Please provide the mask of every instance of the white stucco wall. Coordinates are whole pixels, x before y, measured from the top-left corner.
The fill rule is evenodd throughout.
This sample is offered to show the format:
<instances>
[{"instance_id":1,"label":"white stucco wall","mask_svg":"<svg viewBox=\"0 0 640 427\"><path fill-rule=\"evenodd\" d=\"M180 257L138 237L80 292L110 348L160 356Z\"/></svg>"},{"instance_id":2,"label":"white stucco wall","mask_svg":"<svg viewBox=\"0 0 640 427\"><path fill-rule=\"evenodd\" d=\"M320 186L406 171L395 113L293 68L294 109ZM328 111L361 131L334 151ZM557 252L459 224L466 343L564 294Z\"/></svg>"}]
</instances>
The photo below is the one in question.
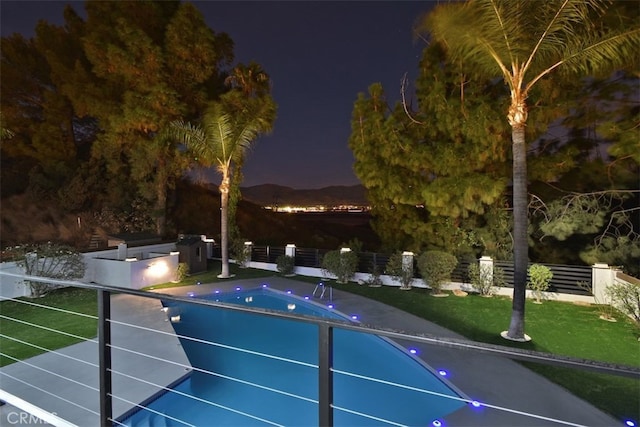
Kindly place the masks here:
<instances>
[{"instance_id":1,"label":"white stucco wall","mask_svg":"<svg viewBox=\"0 0 640 427\"><path fill-rule=\"evenodd\" d=\"M86 268L84 276L78 281L86 283L92 282L107 285L137 289L175 280L179 255L176 251L175 243L164 243L132 248L127 248L126 258L136 258L136 261L130 261L118 260L118 248L83 253ZM14 298L31 295L29 286L22 283L20 278L0 275L0 298ZM0 271L18 274L25 273L16 266L14 262L0 263Z\"/></svg>"}]
</instances>

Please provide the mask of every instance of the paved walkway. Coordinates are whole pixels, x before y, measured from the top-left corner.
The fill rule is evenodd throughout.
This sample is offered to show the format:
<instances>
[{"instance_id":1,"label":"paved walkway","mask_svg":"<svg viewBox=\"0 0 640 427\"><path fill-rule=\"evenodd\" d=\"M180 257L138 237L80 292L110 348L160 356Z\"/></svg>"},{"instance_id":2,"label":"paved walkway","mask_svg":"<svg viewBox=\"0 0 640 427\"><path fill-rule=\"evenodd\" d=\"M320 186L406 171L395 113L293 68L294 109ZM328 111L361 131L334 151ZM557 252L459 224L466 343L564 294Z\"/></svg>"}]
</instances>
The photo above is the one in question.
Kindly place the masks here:
<instances>
[{"instance_id":1,"label":"paved walkway","mask_svg":"<svg viewBox=\"0 0 640 427\"><path fill-rule=\"evenodd\" d=\"M622 424L543 377L535 374L515 362L499 357L413 343L420 355L433 369L445 369L450 373L448 380L468 396L486 404L480 408L466 407L445 418L445 426L542 426L583 425L609 427ZM63 349L59 352L86 362L80 362L50 353L28 359L29 365L16 363L0 369L0 388L53 412L79 426L98 426L98 406L97 345L93 342L86 342ZM131 379L126 375L134 375L154 384L165 386L184 375L189 364L183 351L175 337L119 324L113 324L113 345L156 356L154 360L134 353L114 349L114 394L119 398L114 400L114 415L119 416L158 390L156 386ZM347 314L357 314L362 323L412 333L457 338L462 337L432 323L378 302L334 289L333 293L335 309ZM117 294L112 300L113 318L118 321L170 333L172 329L157 300ZM239 286L243 288L257 287L266 282L272 288L284 291L290 290L297 295L311 295L314 285L287 278L271 277L267 279L254 279L160 290L171 295L203 294L212 293L215 289L226 291ZM17 416L6 418L16 409L6 405L0 408L0 426L12 425ZM40 390L11 379L11 377L22 378ZM56 372L60 377L40 371L36 367ZM61 377L72 378L73 384Z\"/></svg>"}]
</instances>

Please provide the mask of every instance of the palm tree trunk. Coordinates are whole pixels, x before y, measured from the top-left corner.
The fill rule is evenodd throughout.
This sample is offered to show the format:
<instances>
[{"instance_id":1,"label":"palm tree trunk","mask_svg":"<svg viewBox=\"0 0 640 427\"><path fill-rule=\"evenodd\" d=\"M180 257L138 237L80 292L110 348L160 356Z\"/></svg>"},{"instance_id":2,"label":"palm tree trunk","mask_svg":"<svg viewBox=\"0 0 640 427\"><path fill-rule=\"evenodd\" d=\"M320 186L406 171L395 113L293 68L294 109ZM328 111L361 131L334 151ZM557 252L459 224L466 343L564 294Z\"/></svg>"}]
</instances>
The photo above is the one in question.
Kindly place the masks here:
<instances>
[{"instance_id":1,"label":"palm tree trunk","mask_svg":"<svg viewBox=\"0 0 640 427\"><path fill-rule=\"evenodd\" d=\"M230 278L229 263L228 240L228 211L229 189L229 177L225 170L220 188L221 200L221 247L222 269L221 273L217 278Z\"/></svg>"},{"instance_id":2,"label":"palm tree trunk","mask_svg":"<svg viewBox=\"0 0 640 427\"><path fill-rule=\"evenodd\" d=\"M525 138L525 126L523 122L512 124L513 183L513 219L514 245L513 250L514 260L514 285L511 322L505 338L516 340L524 340L526 283L528 262L528 217L527 207L528 203L527 174L527 158Z\"/></svg>"}]
</instances>

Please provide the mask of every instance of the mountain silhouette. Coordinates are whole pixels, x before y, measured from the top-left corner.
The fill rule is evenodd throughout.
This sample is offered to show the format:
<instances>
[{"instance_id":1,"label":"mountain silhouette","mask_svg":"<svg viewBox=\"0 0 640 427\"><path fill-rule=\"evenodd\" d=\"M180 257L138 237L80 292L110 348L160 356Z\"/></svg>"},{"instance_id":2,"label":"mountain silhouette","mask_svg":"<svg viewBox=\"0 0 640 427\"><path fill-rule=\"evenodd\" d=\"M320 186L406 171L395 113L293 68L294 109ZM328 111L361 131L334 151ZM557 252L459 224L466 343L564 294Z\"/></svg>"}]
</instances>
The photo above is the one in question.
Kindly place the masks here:
<instances>
[{"instance_id":1,"label":"mountain silhouette","mask_svg":"<svg viewBox=\"0 0 640 427\"><path fill-rule=\"evenodd\" d=\"M255 186L241 188L241 191L243 199L261 206L336 206L343 205L364 206L368 205L365 188L361 185L345 186L333 186L317 189L294 189L289 187L272 184L263 184Z\"/></svg>"}]
</instances>

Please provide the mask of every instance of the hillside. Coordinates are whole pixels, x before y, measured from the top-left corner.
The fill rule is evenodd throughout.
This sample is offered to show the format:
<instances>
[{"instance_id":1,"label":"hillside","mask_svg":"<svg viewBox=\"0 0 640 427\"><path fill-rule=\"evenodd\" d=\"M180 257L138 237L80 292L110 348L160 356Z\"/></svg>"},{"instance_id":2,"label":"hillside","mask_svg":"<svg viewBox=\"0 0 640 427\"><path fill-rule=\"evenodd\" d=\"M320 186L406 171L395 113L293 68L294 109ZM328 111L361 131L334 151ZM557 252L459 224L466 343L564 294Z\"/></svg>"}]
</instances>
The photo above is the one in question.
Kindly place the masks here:
<instances>
[{"instance_id":1,"label":"hillside","mask_svg":"<svg viewBox=\"0 0 640 427\"><path fill-rule=\"evenodd\" d=\"M258 244L284 245L288 243L295 243L300 246L332 249L353 238L358 238L369 248L373 249L380 244L369 224L370 217L366 214L329 214L309 215L278 213L263 209L258 203L249 201L247 195L238 206L237 220L243 238L251 240ZM66 212L54 203L41 198L35 198L24 195L14 195L2 199L0 238L2 248L27 242L55 241L68 243L80 249L86 249L89 245L93 234L98 232L102 234L122 232L110 224L99 220L94 212ZM220 231L220 196L215 186L200 185L189 182L179 182L170 200L168 238L179 233L208 235L218 239ZM288 203L313 204L325 203L331 205L344 203L358 204L358 189L354 187L333 187L317 190L295 190L285 187L264 185L250 188L248 192L256 200L266 200L264 195L285 194L280 204Z\"/></svg>"},{"instance_id":2,"label":"hillside","mask_svg":"<svg viewBox=\"0 0 640 427\"><path fill-rule=\"evenodd\" d=\"M365 189L362 185L346 186L332 186L319 189L294 189L289 187L270 184L261 185L241 188L243 199L252 203L262 206L272 206L276 205L281 206L316 206L320 205L325 206L351 205L358 206L364 206L368 205Z\"/></svg>"}]
</instances>

